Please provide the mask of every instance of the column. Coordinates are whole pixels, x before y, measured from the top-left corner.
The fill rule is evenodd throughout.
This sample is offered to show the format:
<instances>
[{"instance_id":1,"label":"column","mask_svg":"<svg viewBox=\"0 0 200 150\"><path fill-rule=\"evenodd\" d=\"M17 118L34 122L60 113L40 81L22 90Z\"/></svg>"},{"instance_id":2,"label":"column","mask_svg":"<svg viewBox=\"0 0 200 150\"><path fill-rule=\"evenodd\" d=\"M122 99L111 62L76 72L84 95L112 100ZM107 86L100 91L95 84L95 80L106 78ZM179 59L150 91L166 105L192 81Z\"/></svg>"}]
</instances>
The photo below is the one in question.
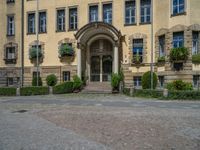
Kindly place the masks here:
<instances>
[{"instance_id":1,"label":"column","mask_svg":"<svg viewBox=\"0 0 200 150\"><path fill-rule=\"evenodd\" d=\"M102 66L103 68L102 59L102 54L100 57L100 82L103 82L103 69Z\"/></svg>"},{"instance_id":2,"label":"column","mask_svg":"<svg viewBox=\"0 0 200 150\"><path fill-rule=\"evenodd\" d=\"M81 49L78 49L77 52L77 75L81 78L82 73L81 72L82 68L81 63Z\"/></svg>"},{"instance_id":3,"label":"column","mask_svg":"<svg viewBox=\"0 0 200 150\"><path fill-rule=\"evenodd\" d=\"M114 46L114 73L119 73L119 56L118 47L116 46Z\"/></svg>"}]
</instances>

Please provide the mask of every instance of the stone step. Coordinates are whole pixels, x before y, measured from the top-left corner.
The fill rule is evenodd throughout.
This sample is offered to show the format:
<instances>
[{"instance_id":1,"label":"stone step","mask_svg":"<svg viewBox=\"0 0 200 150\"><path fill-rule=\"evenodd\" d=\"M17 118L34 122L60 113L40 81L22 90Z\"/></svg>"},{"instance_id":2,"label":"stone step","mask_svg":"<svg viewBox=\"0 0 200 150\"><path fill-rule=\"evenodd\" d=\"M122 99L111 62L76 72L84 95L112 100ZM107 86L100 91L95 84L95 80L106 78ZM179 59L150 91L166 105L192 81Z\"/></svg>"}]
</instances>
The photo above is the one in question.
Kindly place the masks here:
<instances>
[{"instance_id":1,"label":"stone step","mask_svg":"<svg viewBox=\"0 0 200 150\"><path fill-rule=\"evenodd\" d=\"M94 93L101 94L105 94L112 93L112 89L111 84L110 82L101 82L103 83L99 82L90 82L82 91L82 93L86 93L91 94L91 93L96 94Z\"/></svg>"}]
</instances>

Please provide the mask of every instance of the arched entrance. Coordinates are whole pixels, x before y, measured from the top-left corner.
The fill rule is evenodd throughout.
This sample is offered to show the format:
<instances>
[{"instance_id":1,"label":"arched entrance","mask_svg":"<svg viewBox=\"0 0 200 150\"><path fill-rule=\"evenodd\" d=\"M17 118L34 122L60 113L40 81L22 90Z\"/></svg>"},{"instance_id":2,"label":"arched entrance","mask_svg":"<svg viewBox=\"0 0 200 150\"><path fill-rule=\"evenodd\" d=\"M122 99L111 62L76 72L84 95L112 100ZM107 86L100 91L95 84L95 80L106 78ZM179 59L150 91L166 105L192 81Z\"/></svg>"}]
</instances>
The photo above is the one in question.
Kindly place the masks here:
<instances>
[{"instance_id":1,"label":"arched entrance","mask_svg":"<svg viewBox=\"0 0 200 150\"><path fill-rule=\"evenodd\" d=\"M101 40L97 40L91 44L90 48L90 52L88 58L90 58L90 81L95 82L106 82L111 80L111 76L113 68L113 49L112 42L111 44L108 40L100 39Z\"/></svg>"},{"instance_id":2,"label":"arched entrance","mask_svg":"<svg viewBox=\"0 0 200 150\"><path fill-rule=\"evenodd\" d=\"M86 25L81 28L75 35L75 36L77 40L77 73L79 77L87 77L90 82L106 82L111 80L111 74L114 73L118 73L119 67L119 50L121 43L121 33L113 26L112 25L101 22L94 22Z\"/></svg>"}]
</instances>

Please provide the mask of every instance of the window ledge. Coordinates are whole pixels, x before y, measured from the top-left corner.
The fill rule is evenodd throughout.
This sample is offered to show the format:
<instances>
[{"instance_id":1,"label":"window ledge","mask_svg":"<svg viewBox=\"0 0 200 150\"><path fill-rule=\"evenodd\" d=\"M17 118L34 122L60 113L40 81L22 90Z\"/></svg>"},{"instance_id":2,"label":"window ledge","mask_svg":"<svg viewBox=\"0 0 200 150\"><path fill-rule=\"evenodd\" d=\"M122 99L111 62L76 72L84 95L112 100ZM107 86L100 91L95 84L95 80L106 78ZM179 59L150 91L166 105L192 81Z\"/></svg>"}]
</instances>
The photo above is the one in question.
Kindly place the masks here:
<instances>
[{"instance_id":1,"label":"window ledge","mask_svg":"<svg viewBox=\"0 0 200 150\"><path fill-rule=\"evenodd\" d=\"M39 34L47 34L47 32L39 32Z\"/></svg>"},{"instance_id":2,"label":"window ledge","mask_svg":"<svg viewBox=\"0 0 200 150\"><path fill-rule=\"evenodd\" d=\"M7 33L7 37L14 37L16 35L8 35Z\"/></svg>"},{"instance_id":3,"label":"window ledge","mask_svg":"<svg viewBox=\"0 0 200 150\"><path fill-rule=\"evenodd\" d=\"M35 35L37 33L33 32L35 33L27 33L27 35Z\"/></svg>"},{"instance_id":4,"label":"window ledge","mask_svg":"<svg viewBox=\"0 0 200 150\"><path fill-rule=\"evenodd\" d=\"M152 23L150 22L141 22L138 24L143 25L148 25Z\"/></svg>"},{"instance_id":5,"label":"window ledge","mask_svg":"<svg viewBox=\"0 0 200 150\"><path fill-rule=\"evenodd\" d=\"M79 29L68 29L69 33L71 31L77 31Z\"/></svg>"},{"instance_id":6,"label":"window ledge","mask_svg":"<svg viewBox=\"0 0 200 150\"><path fill-rule=\"evenodd\" d=\"M56 33L65 32L67 31L65 30L56 30Z\"/></svg>"},{"instance_id":7,"label":"window ledge","mask_svg":"<svg viewBox=\"0 0 200 150\"><path fill-rule=\"evenodd\" d=\"M124 24L124 26L136 26L137 24L138 23L134 23L130 24Z\"/></svg>"},{"instance_id":8,"label":"window ledge","mask_svg":"<svg viewBox=\"0 0 200 150\"><path fill-rule=\"evenodd\" d=\"M186 12L182 12L182 13L171 14L171 17L182 16L183 15L187 15L187 13Z\"/></svg>"}]
</instances>

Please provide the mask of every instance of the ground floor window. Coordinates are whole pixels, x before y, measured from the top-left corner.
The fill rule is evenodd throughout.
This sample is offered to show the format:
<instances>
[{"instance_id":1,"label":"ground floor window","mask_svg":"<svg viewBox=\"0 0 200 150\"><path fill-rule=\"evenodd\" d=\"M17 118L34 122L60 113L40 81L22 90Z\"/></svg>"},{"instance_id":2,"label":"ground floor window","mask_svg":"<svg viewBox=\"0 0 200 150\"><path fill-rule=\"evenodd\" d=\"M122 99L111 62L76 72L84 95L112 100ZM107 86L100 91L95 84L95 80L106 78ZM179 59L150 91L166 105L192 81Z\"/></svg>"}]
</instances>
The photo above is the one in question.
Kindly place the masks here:
<instances>
[{"instance_id":1,"label":"ground floor window","mask_svg":"<svg viewBox=\"0 0 200 150\"><path fill-rule=\"evenodd\" d=\"M164 76L158 76L159 81L159 85L162 89L164 86Z\"/></svg>"},{"instance_id":2,"label":"ground floor window","mask_svg":"<svg viewBox=\"0 0 200 150\"><path fill-rule=\"evenodd\" d=\"M193 78L193 86L196 88L200 86L200 75L194 75Z\"/></svg>"},{"instance_id":3,"label":"ground floor window","mask_svg":"<svg viewBox=\"0 0 200 150\"><path fill-rule=\"evenodd\" d=\"M136 87L140 87L141 85L141 76L137 76L133 78L134 82L134 86Z\"/></svg>"},{"instance_id":4,"label":"ground floor window","mask_svg":"<svg viewBox=\"0 0 200 150\"><path fill-rule=\"evenodd\" d=\"M34 71L32 75L33 78L37 77L37 71ZM40 77L40 72L38 72L38 76Z\"/></svg>"},{"instance_id":5,"label":"ground floor window","mask_svg":"<svg viewBox=\"0 0 200 150\"><path fill-rule=\"evenodd\" d=\"M11 86L14 85L14 79L12 77L8 77L7 80L7 86Z\"/></svg>"},{"instance_id":6,"label":"ground floor window","mask_svg":"<svg viewBox=\"0 0 200 150\"><path fill-rule=\"evenodd\" d=\"M70 81L70 71L63 71L63 82L66 81Z\"/></svg>"}]
</instances>

